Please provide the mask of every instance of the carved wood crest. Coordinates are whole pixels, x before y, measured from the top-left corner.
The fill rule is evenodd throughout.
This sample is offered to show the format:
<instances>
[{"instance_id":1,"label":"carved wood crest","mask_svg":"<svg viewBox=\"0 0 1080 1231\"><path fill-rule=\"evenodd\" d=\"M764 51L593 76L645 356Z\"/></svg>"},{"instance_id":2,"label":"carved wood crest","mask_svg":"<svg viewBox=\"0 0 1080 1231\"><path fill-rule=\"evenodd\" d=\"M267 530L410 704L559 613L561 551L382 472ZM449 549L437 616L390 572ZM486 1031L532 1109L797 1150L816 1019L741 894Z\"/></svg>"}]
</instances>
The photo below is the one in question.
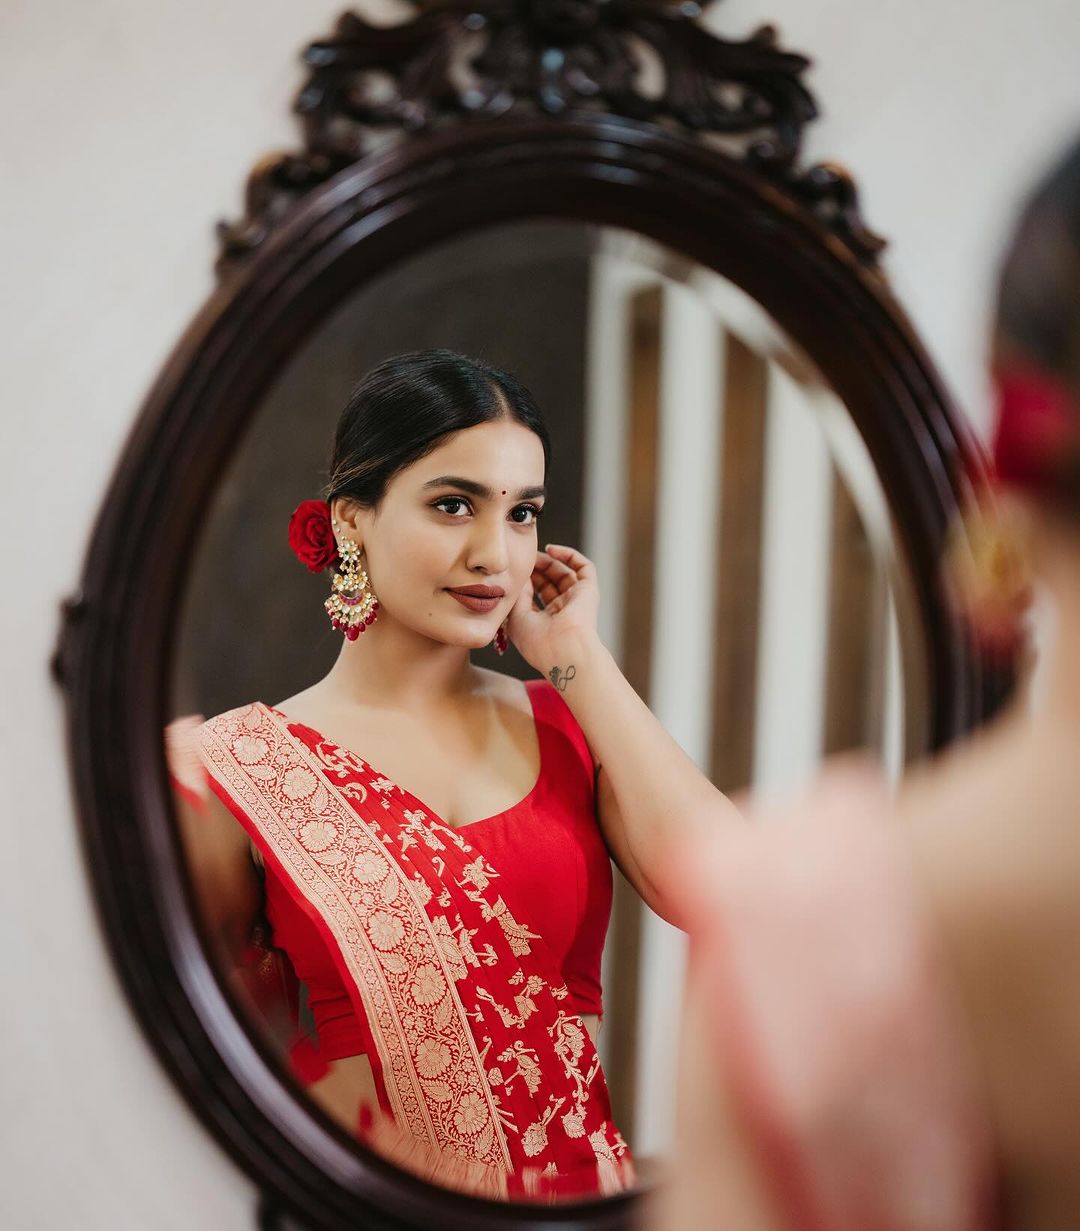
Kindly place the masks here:
<instances>
[{"instance_id":1,"label":"carved wood crest","mask_svg":"<svg viewBox=\"0 0 1080 1231\"><path fill-rule=\"evenodd\" d=\"M255 250L300 199L339 172L397 140L470 120L600 113L675 129L695 140L718 145L733 158L744 160L806 208L865 264L872 267L885 243L862 223L854 179L836 164L799 165L802 132L818 110L802 79L810 60L779 48L777 30L766 24L741 41L723 39L703 26L702 15L714 0L409 0L415 15L397 25L379 26L346 11L329 37L309 44L302 58L310 73L293 106L302 126L303 149L265 158L248 177L244 218L219 225L219 271L226 272Z\"/></svg>"}]
</instances>

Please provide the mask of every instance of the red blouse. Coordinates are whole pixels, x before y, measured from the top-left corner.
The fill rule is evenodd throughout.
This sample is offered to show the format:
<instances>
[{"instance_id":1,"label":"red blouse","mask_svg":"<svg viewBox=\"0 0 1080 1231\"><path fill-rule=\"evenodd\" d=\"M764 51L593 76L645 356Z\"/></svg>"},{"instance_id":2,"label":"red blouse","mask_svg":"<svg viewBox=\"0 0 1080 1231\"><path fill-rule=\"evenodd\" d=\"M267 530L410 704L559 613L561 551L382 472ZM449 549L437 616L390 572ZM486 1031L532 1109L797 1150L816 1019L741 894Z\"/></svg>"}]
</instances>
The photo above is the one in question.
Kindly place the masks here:
<instances>
[{"instance_id":1,"label":"red blouse","mask_svg":"<svg viewBox=\"0 0 1080 1231\"><path fill-rule=\"evenodd\" d=\"M580 1014L601 1014L601 955L611 910L612 878L609 856L596 820L594 766L584 735L565 702L548 680L536 679L525 682L535 721L540 757L540 773L530 793L508 810L459 827L467 842L499 871L499 890L515 918L543 937L566 982L572 1010ZM315 925L268 865L266 869L266 915L273 932L273 944L287 954L306 991L318 1034L318 1055L324 1061L376 1050L366 1021L359 1018L332 956Z\"/></svg>"}]
</instances>

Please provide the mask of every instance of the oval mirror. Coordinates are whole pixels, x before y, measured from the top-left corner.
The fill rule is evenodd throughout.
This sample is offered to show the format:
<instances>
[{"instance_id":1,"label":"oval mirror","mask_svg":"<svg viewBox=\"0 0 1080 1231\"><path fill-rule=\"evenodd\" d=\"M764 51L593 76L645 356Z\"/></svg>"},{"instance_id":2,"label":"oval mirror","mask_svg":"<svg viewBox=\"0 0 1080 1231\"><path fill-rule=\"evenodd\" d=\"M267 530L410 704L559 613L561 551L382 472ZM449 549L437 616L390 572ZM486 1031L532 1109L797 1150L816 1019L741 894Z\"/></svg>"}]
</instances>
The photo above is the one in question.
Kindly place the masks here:
<instances>
[{"instance_id":1,"label":"oval mirror","mask_svg":"<svg viewBox=\"0 0 1080 1231\"><path fill-rule=\"evenodd\" d=\"M800 77L807 64L764 31L737 45L705 33L695 5L573 3L429 9L395 27L374 28L353 15L306 53L312 76L300 98L307 147L259 166L250 181L247 218L223 230L222 287L185 336L149 398L107 496L78 598L70 605L57 664L68 693L73 769L103 913L136 1013L193 1106L286 1217L308 1227L383 1226L628 1226L639 1189L662 1174L672 1130L671 1086L684 938L646 910L618 874L602 961L603 1021L593 1033L615 1125L632 1153L637 1180L563 1192L538 1180L489 1191L363 1130L320 1052L329 1021L317 983L262 920L235 945L224 944L198 813L171 792L162 732L180 720L261 704L265 713L327 671L341 643L322 612L325 582L298 569L284 536L290 510L320 490L335 422L358 377L390 354L446 346L514 371L534 392L553 433L544 539L578 544L599 566L603 638L651 709L723 790L781 791L806 779L826 754L868 748L894 773L986 717L1009 685L1009 673L981 663L950 615L936 567L945 529L981 465L877 265L878 242L859 221L852 181L835 169L798 166L799 133L814 109ZM474 1031L487 1100L530 1080L528 1059ZM460 1098L445 1112L460 1134L496 1147L500 1106ZM452 1098L434 1035L412 1056L415 1080L435 1106ZM483 823L457 843L462 859L486 856ZM304 849L325 869L333 839L323 829ZM531 671L511 653L498 669L526 679ZM281 868L262 868L265 908ZM374 1052L389 1072L386 1038L374 1028ZM528 994L497 1014L531 1015Z\"/></svg>"}]
</instances>

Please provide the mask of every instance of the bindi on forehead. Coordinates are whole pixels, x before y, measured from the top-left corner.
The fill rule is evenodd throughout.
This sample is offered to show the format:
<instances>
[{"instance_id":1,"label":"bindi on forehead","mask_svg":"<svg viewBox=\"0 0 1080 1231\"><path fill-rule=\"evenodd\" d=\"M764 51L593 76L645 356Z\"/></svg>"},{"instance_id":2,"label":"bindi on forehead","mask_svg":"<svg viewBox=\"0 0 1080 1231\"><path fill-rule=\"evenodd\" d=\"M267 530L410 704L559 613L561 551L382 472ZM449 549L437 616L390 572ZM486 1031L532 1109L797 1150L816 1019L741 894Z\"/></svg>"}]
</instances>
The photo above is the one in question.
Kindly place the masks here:
<instances>
[{"instance_id":1,"label":"bindi on forehead","mask_svg":"<svg viewBox=\"0 0 1080 1231\"><path fill-rule=\"evenodd\" d=\"M443 475L423 483L421 490L443 487L453 487L487 500L494 499L494 490L479 482L461 476ZM520 500L540 498L546 495L543 484L522 488L515 497ZM501 489L503 497L508 494L506 489Z\"/></svg>"}]
</instances>

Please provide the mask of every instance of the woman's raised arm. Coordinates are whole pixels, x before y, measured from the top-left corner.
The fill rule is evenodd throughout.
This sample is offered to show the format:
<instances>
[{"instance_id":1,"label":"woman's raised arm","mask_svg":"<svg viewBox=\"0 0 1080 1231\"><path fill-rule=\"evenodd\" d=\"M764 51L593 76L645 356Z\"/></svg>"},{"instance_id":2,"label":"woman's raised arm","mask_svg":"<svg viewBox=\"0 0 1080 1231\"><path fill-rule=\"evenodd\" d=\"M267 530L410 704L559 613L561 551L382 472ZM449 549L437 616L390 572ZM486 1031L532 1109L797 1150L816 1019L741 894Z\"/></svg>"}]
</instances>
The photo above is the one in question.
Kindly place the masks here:
<instances>
[{"instance_id":1,"label":"woman's raised arm","mask_svg":"<svg viewBox=\"0 0 1080 1231\"><path fill-rule=\"evenodd\" d=\"M740 820L740 814L730 800L718 790L660 724L623 675L596 632L599 594L594 565L574 548L549 544L538 556L532 580L511 613L509 631L522 656L556 686L582 728L597 763L600 819L611 850L621 869L652 909L680 927L678 901L665 887L669 851L692 840L696 832ZM544 605L541 611L533 604L533 591Z\"/></svg>"}]
</instances>

